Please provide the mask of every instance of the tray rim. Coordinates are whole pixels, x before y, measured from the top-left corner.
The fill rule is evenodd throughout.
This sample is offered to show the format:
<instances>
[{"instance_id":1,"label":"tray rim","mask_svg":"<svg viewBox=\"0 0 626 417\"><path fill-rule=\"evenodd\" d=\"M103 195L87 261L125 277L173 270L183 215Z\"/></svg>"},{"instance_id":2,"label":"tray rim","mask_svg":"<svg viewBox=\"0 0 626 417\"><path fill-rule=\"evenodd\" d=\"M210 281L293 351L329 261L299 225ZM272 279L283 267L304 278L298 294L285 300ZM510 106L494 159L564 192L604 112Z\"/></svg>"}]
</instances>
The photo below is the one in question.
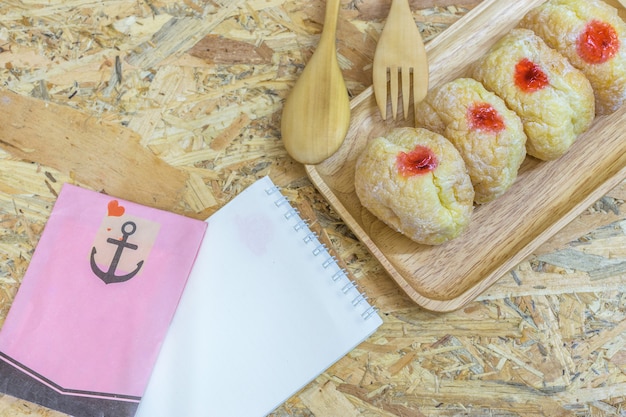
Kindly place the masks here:
<instances>
[{"instance_id":1,"label":"tray rim","mask_svg":"<svg viewBox=\"0 0 626 417\"><path fill-rule=\"evenodd\" d=\"M458 310L477 297L517 265L529 256L535 250L568 224L599 199L626 179L626 167L622 168L617 174L608 178L602 185L598 187L557 222L540 233L538 237L533 240L507 261L499 266L489 275L472 287L455 297L448 300L438 300L424 296L415 290L396 269L386 256L371 239L368 234L350 214L343 204L324 182L313 165L305 165L305 171L319 192L323 195L352 231L371 253L381 264L386 271L415 303L428 310L438 312L448 312Z\"/></svg>"},{"instance_id":2,"label":"tray rim","mask_svg":"<svg viewBox=\"0 0 626 417\"><path fill-rule=\"evenodd\" d=\"M414 302L425 309L437 312L447 312L457 310L472 301L518 264L531 255L533 251L573 220L596 201L626 179L626 167L622 167L615 175L609 176L597 187L576 204L561 217L543 230L538 235L505 261L497 266L486 276L460 294L450 299L441 300L427 297L417 291L394 266L383 252L374 242L360 224L350 213L335 191L324 180L317 169L319 165L304 165L307 175L312 183L327 200L351 230L383 267L391 277ZM429 55L445 47L457 26L461 26L482 14L486 8L492 7L497 3L502 4L502 0L484 0L484 1L432 41L425 45ZM351 108L354 109L373 96L373 87L370 86L351 100ZM544 1L529 2L534 6ZM446 50L438 52L445 55Z\"/></svg>"}]
</instances>

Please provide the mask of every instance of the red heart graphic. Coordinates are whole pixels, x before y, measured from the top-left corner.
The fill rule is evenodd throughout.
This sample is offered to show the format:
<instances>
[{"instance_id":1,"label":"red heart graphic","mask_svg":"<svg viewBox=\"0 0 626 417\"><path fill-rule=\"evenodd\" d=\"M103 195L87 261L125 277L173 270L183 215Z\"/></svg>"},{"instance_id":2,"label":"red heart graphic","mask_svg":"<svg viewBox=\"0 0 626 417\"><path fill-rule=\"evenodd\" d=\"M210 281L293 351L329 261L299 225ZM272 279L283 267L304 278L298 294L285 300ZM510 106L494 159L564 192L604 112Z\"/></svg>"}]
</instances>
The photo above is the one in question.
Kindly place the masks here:
<instances>
[{"instance_id":1,"label":"red heart graphic","mask_svg":"<svg viewBox=\"0 0 626 417\"><path fill-rule=\"evenodd\" d=\"M120 206L117 200L113 200L108 203L108 216L112 216L119 217L123 215L126 209L122 206Z\"/></svg>"}]
</instances>

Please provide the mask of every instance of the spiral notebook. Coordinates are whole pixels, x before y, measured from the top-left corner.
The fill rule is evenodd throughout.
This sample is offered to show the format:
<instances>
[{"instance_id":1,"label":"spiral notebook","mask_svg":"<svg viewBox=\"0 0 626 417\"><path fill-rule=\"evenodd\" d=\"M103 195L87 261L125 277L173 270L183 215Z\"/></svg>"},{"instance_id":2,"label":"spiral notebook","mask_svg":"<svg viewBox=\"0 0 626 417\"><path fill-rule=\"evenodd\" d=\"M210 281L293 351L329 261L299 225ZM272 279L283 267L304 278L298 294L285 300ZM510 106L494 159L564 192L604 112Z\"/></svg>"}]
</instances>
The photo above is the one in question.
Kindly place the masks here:
<instances>
[{"instance_id":1,"label":"spiral notebook","mask_svg":"<svg viewBox=\"0 0 626 417\"><path fill-rule=\"evenodd\" d=\"M371 335L383 323L380 317L357 287L270 179L266 177L254 183L208 219L208 227L196 261L137 412L137 417L264 417Z\"/></svg>"}]
</instances>

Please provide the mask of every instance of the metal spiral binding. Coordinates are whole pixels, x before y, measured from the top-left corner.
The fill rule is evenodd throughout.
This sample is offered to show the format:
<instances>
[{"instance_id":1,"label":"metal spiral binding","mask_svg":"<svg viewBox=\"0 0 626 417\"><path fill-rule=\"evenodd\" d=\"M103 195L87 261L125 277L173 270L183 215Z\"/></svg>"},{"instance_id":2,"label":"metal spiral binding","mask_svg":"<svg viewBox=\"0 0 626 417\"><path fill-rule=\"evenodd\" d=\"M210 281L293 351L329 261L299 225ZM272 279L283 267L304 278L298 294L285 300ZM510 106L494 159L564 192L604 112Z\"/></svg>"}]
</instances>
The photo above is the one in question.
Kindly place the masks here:
<instances>
[{"instance_id":1,"label":"metal spiral binding","mask_svg":"<svg viewBox=\"0 0 626 417\"><path fill-rule=\"evenodd\" d=\"M308 228L308 223L305 221L301 219L299 219L299 220L293 227L296 232L301 230L302 229Z\"/></svg>"},{"instance_id":2,"label":"metal spiral binding","mask_svg":"<svg viewBox=\"0 0 626 417\"><path fill-rule=\"evenodd\" d=\"M314 256L317 256L322 253L326 251L327 251L326 245L324 244L320 244L314 248L312 252Z\"/></svg>"},{"instance_id":3,"label":"metal spiral binding","mask_svg":"<svg viewBox=\"0 0 626 417\"><path fill-rule=\"evenodd\" d=\"M289 203L288 199L284 196L281 196L279 199L274 202L274 204L278 207L280 207L285 204L289 204Z\"/></svg>"},{"instance_id":4,"label":"metal spiral binding","mask_svg":"<svg viewBox=\"0 0 626 417\"><path fill-rule=\"evenodd\" d=\"M295 216L299 215L299 212L293 207L289 209L284 215L285 218L288 219L293 218L291 217Z\"/></svg>"},{"instance_id":5,"label":"metal spiral binding","mask_svg":"<svg viewBox=\"0 0 626 417\"><path fill-rule=\"evenodd\" d=\"M304 242L308 244L309 243L317 239L317 235L315 233L311 232L309 232L303 239Z\"/></svg>"},{"instance_id":6,"label":"metal spiral binding","mask_svg":"<svg viewBox=\"0 0 626 417\"><path fill-rule=\"evenodd\" d=\"M264 190L266 194L271 196L278 192L279 198L274 201L275 207L281 207L287 204L290 208L284 213L284 217L288 220L295 219L297 220L293 227L296 232L304 230L309 232L303 237L303 241L307 244L312 243L318 243L312 251L313 256L317 256L324 254L329 255L322 263L323 268L327 269L333 266L337 266L338 270L330 277L334 282L338 282L345 278L349 280L341 289L342 293L347 295L353 289L357 291L358 295L350 301L352 306L356 307L363 302L367 302L368 298L365 294L359 291L356 282L348 279L348 274L345 269L339 267L337 259L329 254L326 245L319 242L317 234L311 231L307 222L300 217L299 211L291 206L289 200L285 196L281 194L278 186L274 185ZM372 316L377 313L378 309L373 306L370 306L360 314L363 320L367 320Z\"/></svg>"},{"instance_id":7,"label":"metal spiral binding","mask_svg":"<svg viewBox=\"0 0 626 417\"><path fill-rule=\"evenodd\" d=\"M342 292L345 294L347 294L351 289L356 288L356 284L354 281L350 281L342 288Z\"/></svg>"},{"instance_id":8,"label":"metal spiral binding","mask_svg":"<svg viewBox=\"0 0 626 417\"><path fill-rule=\"evenodd\" d=\"M352 305L356 307L356 306L362 302L367 300L369 298L363 293L359 293L359 295L352 300Z\"/></svg>"},{"instance_id":9,"label":"metal spiral binding","mask_svg":"<svg viewBox=\"0 0 626 417\"><path fill-rule=\"evenodd\" d=\"M372 306L371 306L361 314L361 317L365 320L366 320L376 313L379 310Z\"/></svg>"},{"instance_id":10,"label":"metal spiral binding","mask_svg":"<svg viewBox=\"0 0 626 417\"><path fill-rule=\"evenodd\" d=\"M345 270L343 269L341 269L334 273L332 277L332 278L335 282L342 278L343 277L347 277L347 274Z\"/></svg>"},{"instance_id":11,"label":"metal spiral binding","mask_svg":"<svg viewBox=\"0 0 626 417\"><path fill-rule=\"evenodd\" d=\"M331 256L325 260L322 264L325 270L326 269L337 262L336 258L332 256Z\"/></svg>"},{"instance_id":12,"label":"metal spiral binding","mask_svg":"<svg viewBox=\"0 0 626 417\"><path fill-rule=\"evenodd\" d=\"M279 191L279 187L275 185L274 185L266 189L265 190L265 191L267 195L271 195L278 191Z\"/></svg>"}]
</instances>

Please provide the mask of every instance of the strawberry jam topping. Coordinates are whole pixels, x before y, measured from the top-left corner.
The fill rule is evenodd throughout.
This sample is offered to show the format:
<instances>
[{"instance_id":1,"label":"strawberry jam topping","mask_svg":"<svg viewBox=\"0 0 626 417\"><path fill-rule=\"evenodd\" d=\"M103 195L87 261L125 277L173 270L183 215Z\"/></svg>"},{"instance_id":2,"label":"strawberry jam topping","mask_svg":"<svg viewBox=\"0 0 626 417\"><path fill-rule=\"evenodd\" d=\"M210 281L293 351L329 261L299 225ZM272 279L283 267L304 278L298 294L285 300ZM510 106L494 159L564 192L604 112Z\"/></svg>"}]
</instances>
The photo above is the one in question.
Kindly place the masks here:
<instances>
[{"instance_id":1,"label":"strawberry jam topping","mask_svg":"<svg viewBox=\"0 0 626 417\"><path fill-rule=\"evenodd\" d=\"M413 150L407 153L405 152L400 152L397 156L397 169L400 174L405 177L409 177L422 174L433 171L438 166L438 161L435 154L430 148L418 144Z\"/></svg>"},{"instance_id":2,"label":"strawberry jam topping","mask_svg":"<svg viewBox=\"0 0 626 417\"><path fill-rule=\"evenodd\" d=\"M592 64L600 64L607 61L617 54L620 47L620 43L618 35L614 27L607 23L597 20L592 20L587 24L577 40L577 51L580 57L586 62Z\"/></svg>"},{"instance_id":3,"label":"strawberry jam topping","mask_svg":"<svg viewBox=\"0 0 626 417\"><path fill-rule=\"evenodd\" d=\"M470 128L474 130L479 130L497 133L505 129L505 125L504 120L496 109L490 103L474 103L468 110L467 114L469 122Z\"/></svg>"},{"instance_id":4,"label":"strawberry jam topping","mask_svg":"<svg viewBox=\"0 0 626 417\"><path fill-rule=\"evenodd\" d=\"M515 84L523 91L529 93L543 89L549 85L549 81L547 76L540 67L525 57L517 63L515 67Z\"/></svg>"}]
</instances>

